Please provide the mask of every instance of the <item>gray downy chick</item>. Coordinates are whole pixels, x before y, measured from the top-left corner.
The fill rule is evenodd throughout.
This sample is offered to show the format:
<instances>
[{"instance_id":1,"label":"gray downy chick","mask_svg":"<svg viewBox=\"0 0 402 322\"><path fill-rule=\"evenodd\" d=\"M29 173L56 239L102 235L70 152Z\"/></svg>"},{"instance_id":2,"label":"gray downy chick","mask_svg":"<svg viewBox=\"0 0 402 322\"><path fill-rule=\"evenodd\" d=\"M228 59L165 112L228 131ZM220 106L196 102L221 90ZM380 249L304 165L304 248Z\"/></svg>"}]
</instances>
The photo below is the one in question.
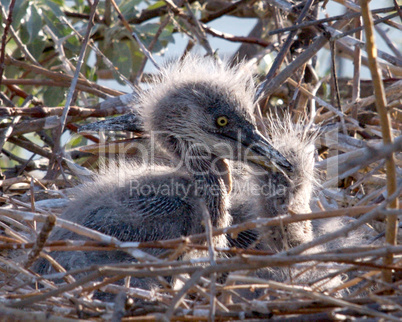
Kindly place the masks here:
<instances>
[{"instance_id":1,"label":"gray downy chick","mask_svg":"<svg viewBox=\"0 0 402 322\"><path fill-rule=\"evenodd\" d=\"M271 218L292 213L296 216L311 212L310 205L312 194L317 183L314 168L315 151L314 142L316 134L308 134L303 123L292 124L289 115L282 120L268 119L267 131L270 135L270 143L294 165L294 171L289 176L279 171L263 171L255 166L246 167L237 163L237 170L233 171L234 183L231 198L230 212L233 218L232 224L239 224L249 220L260 218ZM252 248L267 251L280 252L311 241L318 235L313 226L310 220L277 226L263 227L257 229L244 231L235 236L228 236L230 245L242 248ZM305 268L285 267L267 267L257 271L256 276L264 279L305 285L329 274L330 271L312 268L304 272ZM335 287L343 281L340 276L324 281L321 285L321 289ZM318 246L303 253L305 254L326 251L326 246ZM259 296L263 293L259 291L254 293L244 292L244 296L254 298Z\"/></svg>"}]
</instances>

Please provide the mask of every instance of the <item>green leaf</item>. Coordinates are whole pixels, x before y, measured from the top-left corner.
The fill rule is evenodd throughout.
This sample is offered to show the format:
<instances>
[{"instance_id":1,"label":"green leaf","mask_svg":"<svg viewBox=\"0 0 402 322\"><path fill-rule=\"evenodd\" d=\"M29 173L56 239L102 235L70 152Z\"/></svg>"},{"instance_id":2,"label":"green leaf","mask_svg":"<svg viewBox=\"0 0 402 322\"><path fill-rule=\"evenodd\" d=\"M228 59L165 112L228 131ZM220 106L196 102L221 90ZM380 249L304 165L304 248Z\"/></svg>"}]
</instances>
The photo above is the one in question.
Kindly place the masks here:
<instances>
[{"instance_id":1,"label":"green leaf","mask_svg":"<svg viewBox=\"0 0 402 322\"><path fill-rule=\"evenodd\" d=\"M147 23L149 24L144 24L140 26L136 26L136 30L145 46L148 47L150 43L153 39L160 26L160 23ZM164 29L159 37L153 49L153 53L157 53L162 54L166 48L169 43L174 43L174 39L172 35L172 31L173 29L171 25L167 25Z\"/></svg>"},{"instance_id":2,"label":"green leaf","mask_svg":"<svg viewBox=\"0 0 402 322\"><path fill-rule=\"evenodd\" d=\"M52 10L51 9L47 11L43 11L43 17L47 26L51 29L53 33L55 33L58 38L61 38L67 35L68 31L65 25L60 22L60 21Z\"/></svg>"},{"instance_id":3,"label":"green leaf","mask_svg":"<svg viewBox=\"0 0 402 322\"><path fill-rule=\"evenodd\" d=\"M20 74L21 70L16 66L10 65L8 65L4 72L6 77L10 79L14 78L18 78Z\"/></svg>"},{"instance_id":4,"label":"green leaf","mask_svg":"<svg viewBox=\"0 0 402 322\"><path fill-rule=\"evenodd\" d=\"M175 43L175 42L174 38L172 34L173 30L173 28L170 28L169 29L169 24L162 32L159 38L160 42L165 41L169 43ZM170 27L172 27L172 25L170 25Z\"/></svg>"},{"instance_id":5,"label":"green leaf","mask_svg":"<svg viewBox=\"0 0 402 322\"><path fill-rule=\"evenodd\" d=\"M37 36L42 27L42 19L40 14L41 10L36 8L37 7L33 5L29 5L27 9L27 14L25 18L26 20L26 24L29 36L29 43L31 43Z\"/></svg>"},{"instance_id":6,"label":"green leaf","mask_svg":"<svg viewBox=\"0 0 402 322\"><path fill-rule=\"evenodd\" d=\"M139 49L138 43L133 41L131 41L128 43L131 55L132 65L132 74L137 74L142 62L144 58L144 56Z\"/></svg>"},{"instance_id":7,"label":"green leaf","mask_svg":"<svg viewBox=\"0 0 402 322\"><path fill-rule=\"evenodd\" d=\"M63 8L64 2L65 1L49 0L43 0L43 5L44 7L48 7L57 17L65 16L64 12L61 9Z\"/></svg>"},{"instance_id":8,"label":"green leaf","mask_svg":"<svg viewBox=\"0 0 402 322\"><path fill-rule=\"evenodd\" d=\"M146 23L148 24L144 24L136 26L136 30L140 32L142 34L146 34L152 36L154 36L159 28L160 23Z\"/></svg>"},{"instance_id":9,"label":"green leaf","mask_svg":"<svg viewBox=\"0 0 402 322\"><path fill-rule=\"evenodd\" d=\"M74 148L80 145L80 144L83 140L83 136L79 135L81 136L73 136L73 140L72 138L68 143L69 148Z\"/></svg>"},{"instance_id":10,"label":"green leaf","mask_svg":"<svg viewBox=\"0 0 402 322\"><path fill-rule=\"evenodd\" d=\"M46 6L50 6L48 10L43 10L43 17L46 24L58 38L61 38L69 34L70 34L71 30L65 24L60 21L59 17L64 14L52 1L46 0ZM65 48L66 48L74 53L78 53L80 48L80 43L76 37L70 37L65 43ZM52 10L57 7L57 10ZM60 16L58 13L60 11Z\"/></svg>"},{"instance_id":11,"label":"green leaf","mask_svg":"<svg viewBox=\"0 0 402 322\"><path fill-rule=\"evenodd\" d=\"M55 106L59 106L63 101L65 97L66 89L62 87L51 86L53 87L48 87L43 94L43 98L45 106L53 107Z\"/></svg>"},{"instance_id":12,"label":"green leaf","mask_svg":"<svg viewBox=\"0 0 402 322\"><path fill-rule=\"evenodd\" d=\"M65 5L64 0L45 0L45 3L50 2L54 3L55 4L60 7L63 7Z\"/></svg>"},{"instance_id":13,"label":"green leaf","mask_svg":"<svg viewBox=\"0 0 402 322\"><path fill-rule=\"evenodd\" d=\"M13 12L13 19L12 24L13 28L17 30L21 24L26 14L26 11L29 4L29 0L16 0L16 1ZM4 2L8 2L5 6L5 8L8 8L8 4L10 3L10 1L6 1ZM8 13L8 9L6 9L7 15Z\"/></svg>"},{"instance_id":14,"label":"green leaf","mask_svg":"<svg viewBox=\"0 0 402 322\"><path fill-rule=\"evenodd\" d=\"M152 5L151 5L146 9L149 10L156 9L160 7L164 6L167 4L163 1L158 1Z\"/></svg>"},{"instance_id":15,"label":"green leaf","mask_svg":"<svg viewBox=\"0 0 402 322\"><path fill-rule=\"evenodd\" d=\"M37 36L29 45L28 43L27 47L29 51L34 57L35 59L39 60L40 57L44 50L46 46L46 38L42 36Z\"/></svg>"},{"instance_id":16,"label":"green leaf","mask_svg":"<svg viewBox=\"0 0 402 322\"><path fill-rule=\"evenodd\" d=\"M28 29L26 24L22 24L20 30L19 34L21 41L25 44L29 42L29 36L30 38L29 34Z\"/></svg>"},{"instance_id":17,"label":"green leaf","mask_svg":"<svg viewBox=\"0 0 402 322\"><path fill-rule=\"evenodd\" d=\"M138 9L137 8L138 4L142 2L141 0L124 0L126 1L122 1L119 5L119 8L123 15L124 15L125 19L129 21L130 20L136 17L138 13Z\"/></svg>"},{"instance_id":18,"label":"green leaf","mask_svg":"<svg viewBox=\"0 0 402 322\"><path fill-rule=\"evenodd\" d=\"M115 67L119 68L118 69L124 76L129 77L131 73L132 69L132 63L131 52L126 42L121 41L113 43L113 52L112 61Z\"/></svg>"}]
</instances>

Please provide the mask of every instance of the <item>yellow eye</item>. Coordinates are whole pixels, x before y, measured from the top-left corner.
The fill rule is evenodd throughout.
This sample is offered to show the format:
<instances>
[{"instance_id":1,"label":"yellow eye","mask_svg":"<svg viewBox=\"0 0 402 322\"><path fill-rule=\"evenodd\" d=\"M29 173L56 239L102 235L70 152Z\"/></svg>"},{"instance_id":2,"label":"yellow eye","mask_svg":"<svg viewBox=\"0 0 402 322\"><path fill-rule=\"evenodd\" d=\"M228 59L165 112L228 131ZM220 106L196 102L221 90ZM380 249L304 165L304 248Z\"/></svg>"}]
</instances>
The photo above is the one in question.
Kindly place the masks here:
<instances>
[{"instance_id":1,"label":"yellow eye","mask_svg":"<svg viewBox=\"0 0 402 322\"><path fill-rule=\"evenodd\" d=\"M219 116L216 120L217 125L221 127L223 127L227 125L228 124L228 120L226 116Z\"/></svg>"}]
</instances>

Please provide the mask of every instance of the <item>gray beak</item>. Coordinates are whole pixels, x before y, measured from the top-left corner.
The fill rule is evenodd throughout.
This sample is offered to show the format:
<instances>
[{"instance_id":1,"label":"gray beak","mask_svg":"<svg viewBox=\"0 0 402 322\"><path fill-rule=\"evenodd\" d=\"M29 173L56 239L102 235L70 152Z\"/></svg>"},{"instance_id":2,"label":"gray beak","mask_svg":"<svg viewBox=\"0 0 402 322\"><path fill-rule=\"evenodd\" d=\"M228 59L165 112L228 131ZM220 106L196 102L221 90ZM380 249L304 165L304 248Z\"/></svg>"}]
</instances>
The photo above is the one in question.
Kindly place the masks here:
<instances>
[{"instance_id":1,"label":"gray beak","mask_svg":"<svg viewBox=\"0 0 402 322\"><path fill-rule=\"evenodd\" d=\"M253 131L253 132L242 138L242 144L247 147L246 157L248 161L252 162L272 171L279 171L284 173L287 175L291 175L294 170L293 165L278 151L273 147L270 144L258 131Z\"/></svg>"}]
</instances>

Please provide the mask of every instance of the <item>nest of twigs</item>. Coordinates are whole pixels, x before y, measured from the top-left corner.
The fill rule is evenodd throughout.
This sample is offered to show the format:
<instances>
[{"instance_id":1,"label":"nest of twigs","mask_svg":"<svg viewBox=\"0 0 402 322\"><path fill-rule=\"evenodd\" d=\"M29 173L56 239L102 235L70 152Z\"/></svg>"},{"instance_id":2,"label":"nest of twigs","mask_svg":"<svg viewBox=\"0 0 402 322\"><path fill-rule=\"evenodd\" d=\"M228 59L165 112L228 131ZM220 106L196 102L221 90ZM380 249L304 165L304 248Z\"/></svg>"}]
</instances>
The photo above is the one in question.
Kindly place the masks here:
<instances>
[{"instance_id":1,"label":"nest of twigs","mask_svg":"<svg viewBox=\"0 0 402 322\"><path fill-rule=\"evenodd\" d=\"M274 319L302 321L309 320L379 319L397 321L402 320L402 235L398 232L399 200L402 189L401 174L402 158L401 111L402 87L400 65L389 61L379 66L389 76L381 88L375 57L369 56L367 63L373 75L371 80L359 82L359 66L352 80L337 79L333 74L333 101L327 98L325 91L313 91L305 76L307 58L289 63L290 68L272 75L265 90L271 99L261 99L262 115L273 111L279 116L284 109L274 102L284 101L294 119L310 115L308 101L315 98L318 107L312 122L320 126L316 145L318 153L317 171L320 175L320 188L315 197L312 213L287 215L276 218L252 220L236 226L213 230L212 234L236 234L251 228L274 225L279 226L292 222L342 216L350 217L350 223L340 229L321 236L313 241L276 254L250 249L215 249L217 259L203 258L197 263L160 258L157 262L149 260L143 250L151 247L170 249L178 254L188 248L209 249L199 242L208 238L203 234L174 240L137 243L125 243L87 228L57 218L66 206L73 187L80 183L75 171L98 168L99 155L92 155L81 147L86 144L99 143L99 136L85 134L79 148L72 144L68 152L72 159L64 158L58 141L61 136L60 128L76 133L81 121L90 122L103 117L127 112L133 96L100 86L78 74L74 77L6 56L2 52L1 63L49 78L48 86L71 85L70 92L86 92L106 100L89 108L71 106L63 117L64 107L47 108L28 95L20 107L0 107L0 114L9 121L1 123L0 143L3 155L18 165L2 170L0 187L0 318L8 320L58 320L82 319L123 321L146 320L259 320ZM109 251L123 250L138 260L132 263L85 267L67 272L55 262L51 263L60 273L42 276L30 269L40 256L52 262L52 251L85 251ZM352 272L344 283L334 288L321 287L322 278L301 287L292 281L278 282L256 278L252 273L260 267L298 267L307 270L314 268L330 269L330 278ZM368 232L364 244L350 248L340 248L324 253L302 253L313 246L340 239L348 238L348 234L363 227ZM151 291L130 287L130 278L155 276L179 276L184 286L176 291L167 283L164 287ZM83 236L83 240L47 240L54 226L60 226ZM18 89L25 83L3 78L3 85L8 86L1 99L7 103L7 93L24 96ZM39 155L41 159L25 159L12 153L12 147L19 147ZM43 147L22 135L35 132L53 150ZM95 299L94 293L99 290L116 295L112 301ZM311 48L325 45L327 35L312 39ZM244 289L251 294L259 289L266 290L262 297L243 297ZM354 59L361 54L349 43L342 43L343 50L351 49ZM106 139L127 138L127 132L118 131ZM172 3L170 15L183 18L183 14ZM343 33L343 21L340 17L332 27ZM33 170L42 170L47 176L39 178ZM308 55L310 47L302 47L301 52ZM373 24L366 22L366 34ZM238 39L249 44L251 39ZM203 28L207 27L195 24L193 28ZM356 94L362 88L361 98Z\"/></svg>"}]
</instances>

